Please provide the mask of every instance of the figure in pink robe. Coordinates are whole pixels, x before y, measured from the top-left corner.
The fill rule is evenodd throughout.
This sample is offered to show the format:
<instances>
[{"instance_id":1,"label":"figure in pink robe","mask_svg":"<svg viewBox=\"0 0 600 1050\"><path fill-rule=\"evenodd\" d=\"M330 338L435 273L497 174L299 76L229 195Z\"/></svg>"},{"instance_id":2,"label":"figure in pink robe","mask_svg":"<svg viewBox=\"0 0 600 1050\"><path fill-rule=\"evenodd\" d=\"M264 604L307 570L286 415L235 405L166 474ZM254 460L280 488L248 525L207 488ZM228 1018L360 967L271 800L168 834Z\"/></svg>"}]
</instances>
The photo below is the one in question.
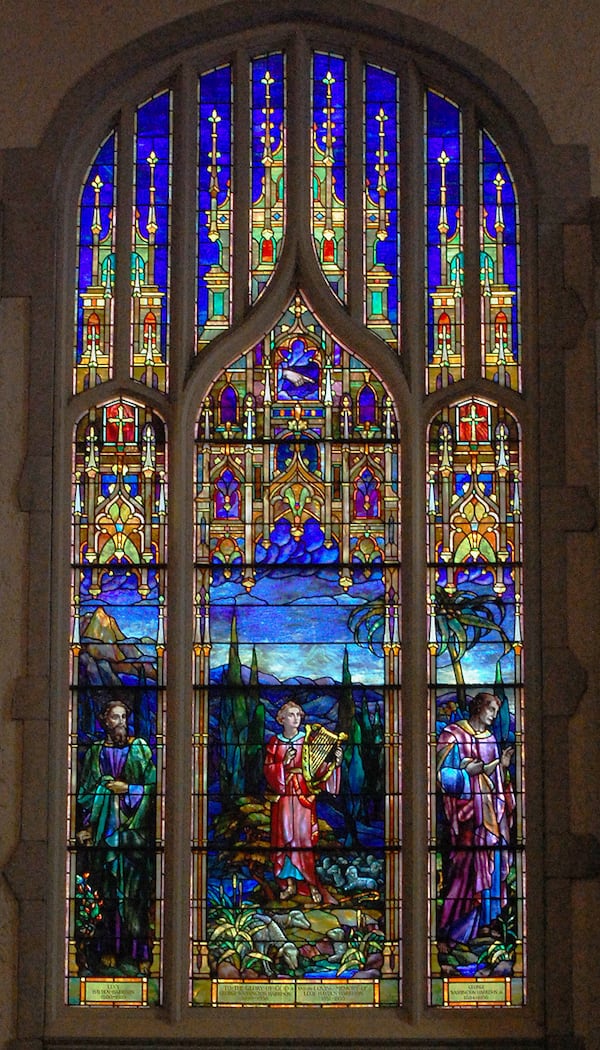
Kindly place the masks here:
<instances>
[{"instance_id":1,"label":"figure in pink robe","mask_svg":"<svg viewBox=\"0 0 600 1050\"><path fill-rule=\"evenodd\" d=\"M280 900L288 900L298 892L305 895L309 894L315 904L324 901L334 903L334 899L320 883L316 874L314 849L318 841L318 826L315 793L307 783L302 770L302 751L306 744L305 732L300 728L303 712L297 703L290 701L283 705L276 717L283 730L268 741L264 770L267 784L277 797L271 802L271 840L273 869L280 888ZM335 765L326 764L314 774L313 782L319 789L337 793L340 781L340 767L343 755L342 746L336 746L334 753Z\"/></svg>"},{"instance_id":2,"label":"figure in pink robe","mask_svg":"<svg viewBox=\"0 0 600 1050\"><path fill-rule=\"evenodd\" d=\"M509 746L500 751L495 737L490 728L500 709L500 700L492 693L479 693L470 702L469 719L448 724L440 733L437 748L438 783L442 793L444 812L448 822L452 847L446 872L437 940L448 944L467 943L489 927L507 901L507 878L512 858L508 847L515 803L508 771L515 747Z\"/></svg>"}]
</instances>

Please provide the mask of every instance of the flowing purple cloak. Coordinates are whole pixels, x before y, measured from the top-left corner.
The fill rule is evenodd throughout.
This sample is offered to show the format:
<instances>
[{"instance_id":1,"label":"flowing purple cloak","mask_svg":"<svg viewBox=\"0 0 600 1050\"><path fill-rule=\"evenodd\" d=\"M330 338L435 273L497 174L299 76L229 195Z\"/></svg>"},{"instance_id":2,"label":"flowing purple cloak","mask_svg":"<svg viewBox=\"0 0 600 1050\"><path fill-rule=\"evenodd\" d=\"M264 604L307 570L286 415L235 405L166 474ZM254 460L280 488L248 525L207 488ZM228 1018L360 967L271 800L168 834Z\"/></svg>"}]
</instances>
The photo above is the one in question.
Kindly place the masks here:
<instances>
[{"instance_id":1,"label":"flowing purple cloak","mask_svg":"<svg viewBox=\"0 0 600 1050\"><path fill-rule=\"evenodd\" d=\"M476 936L481 925L489 925L507 900L506 880L511 861L508 846L514 806L514 795L506 773L499 761L489 775L483 772L470 776L463 767L472 760L480 760L486 765L499 759L500 755L497 742L491 730L475 731L467 720L447 725L441 732L438 741L438 782L442 793L444 811L449 827L452 846L446 878L439 927L439 938L451 941L467 942Z\"/></svg>"}]
</instances>

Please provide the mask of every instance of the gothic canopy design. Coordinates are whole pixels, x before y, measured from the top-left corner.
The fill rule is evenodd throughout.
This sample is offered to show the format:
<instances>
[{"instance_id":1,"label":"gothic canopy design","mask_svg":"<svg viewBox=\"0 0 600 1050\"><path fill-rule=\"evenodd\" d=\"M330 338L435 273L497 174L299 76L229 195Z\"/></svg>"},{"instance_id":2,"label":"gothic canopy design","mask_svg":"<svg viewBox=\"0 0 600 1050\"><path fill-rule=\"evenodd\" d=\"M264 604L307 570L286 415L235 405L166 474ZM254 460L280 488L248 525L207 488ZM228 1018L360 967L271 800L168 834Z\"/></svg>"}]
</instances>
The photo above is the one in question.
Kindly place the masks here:
<instances>
[{"instance_id":1,"label":"gothic canopy design","mask_svg":"<svg viewBox=\"0 0 600 1050\"><path fill-rule=\"evenodd\" d=\"M244 46L203 63L187 55L184 77L175 76L129 106L103 136L83 178L77 213L72 379L71 629L65 1001L71 1006L161 1007L172 962L162 948L175 867L192 870L186 986L190 1008L402 1006L404 930L422 941L422 994L431 1007L517 1007L526 1003L523 592L522 361L519 201L510 163L487 125L466 116L465 103L424 82L417 103L402 63L378 64L348 41L330 49L307 47L305 61L281 43L267 51ZM189 800L189 837L165 855L175 805L166 794L165 765L192 725L190 755L174 757ZM404 868L403 826L408 812L419 814L429 833ZM406 726L425 725L419 747L405 745ZM427 942L414 924L414 910L428 913ZM178 668L178 696L171 695L170 667ZM172 629L173 607L189 634ZM403 909L403 885L416 905ZM411 874L429 866L421 886Z\"/></svg>"}]
</instances>

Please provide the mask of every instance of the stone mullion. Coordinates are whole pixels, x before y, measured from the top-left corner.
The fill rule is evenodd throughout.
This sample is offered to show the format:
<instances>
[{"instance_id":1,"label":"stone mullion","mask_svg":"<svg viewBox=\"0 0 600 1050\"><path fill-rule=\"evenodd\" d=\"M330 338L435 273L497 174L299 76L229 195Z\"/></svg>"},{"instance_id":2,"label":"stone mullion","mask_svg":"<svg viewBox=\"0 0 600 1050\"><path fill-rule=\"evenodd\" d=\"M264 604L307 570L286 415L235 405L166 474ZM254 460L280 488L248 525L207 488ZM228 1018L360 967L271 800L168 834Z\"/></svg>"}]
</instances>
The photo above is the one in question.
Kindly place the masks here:
<instances>
[{"instance_id":1,"label":"stone mullion","mask_svg":"<svg viewBox=\"0 0 600 1050\"><path fill-rule=\"evenodd\" d=\"M172 217L170 238L171 280L171 327L169 345L169 390L172 395L178 395L182 388L185 375L196 349L196 263L197 243L196 224L189 219L197 212L198 114L198 76L195 67L186 65L179 71L174 85L173 100L173 155L178 161L173 164Z\"/></svg>"},{"instance_id":2,"label":"stone mullion","mask_svg":"<svg viewBox=\"0 0 600 1050\"><path fill-rule=\"evenodd\" d=\"M414 65L410 64L401 80L400 113L400 223L401 231L400 254L401 301L400 320L400 351L402 364L415 398L424 397L427 345L426 332L425 243L423 113L424 88L420 75Z\"/></svg>"},{"instance_id":3,"label":"stone mullion","mask_svg":"<svg viewBox=\"0 0 600 1050\"><path fill-rule=\"evenodd\" d=\"M424 87L419 70L411 62L401 78L400 117L401 331L401 362L414 396L407 416L399 418L400 454L401 541L398 557L404 566L400 576L402 640L402 692L397 694L401 705L402 782L400 786L402 807L402 930L403 962L402 1000L413 1022L420 1020L426 999L427 951L426 899L427 889L427 807L428 803L426 714L427 680L426 664L423 657L426 634L425 532L423 498L424 454L420 413L417 408L424 396L427 347L426 334L424 151L423 143ZM407 798L413 799L410 808L406 803Z\"/></svg>"}]
</instances>

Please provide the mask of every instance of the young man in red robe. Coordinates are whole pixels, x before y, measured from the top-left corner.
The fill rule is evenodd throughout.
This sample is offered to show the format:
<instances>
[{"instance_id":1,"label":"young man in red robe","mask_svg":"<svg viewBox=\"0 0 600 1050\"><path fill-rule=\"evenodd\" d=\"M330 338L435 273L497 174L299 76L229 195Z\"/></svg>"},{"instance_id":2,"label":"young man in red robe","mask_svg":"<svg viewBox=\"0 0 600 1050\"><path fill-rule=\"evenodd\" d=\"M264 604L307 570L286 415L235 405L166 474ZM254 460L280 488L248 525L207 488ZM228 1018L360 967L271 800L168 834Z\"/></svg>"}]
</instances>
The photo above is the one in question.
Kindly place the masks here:
<instances>
[{"instance_id":1,"label":"young man in red robe","mask_svg":"<svg viewBox=\"0 0 600 1050\"><path fill-rule=\"evenodd\" d=\"M334 765L323 763L312 776L312 787L307 784L303 771L302 752L307 745L305 732L301 727L303 712L300 706L289 700L279 710L276 719L283 729L268 742L264 771L268 786L277 796L271 805L271 837L273 868L280 887L280 900L288 900L298 892L310 895L314 903L335 901L320 883L316 875L314 849L318 840L318 825L314 789L325 790L335 794L339 789L343 749L338 743L333 752Z\"/></svg>"}]
</instances>

